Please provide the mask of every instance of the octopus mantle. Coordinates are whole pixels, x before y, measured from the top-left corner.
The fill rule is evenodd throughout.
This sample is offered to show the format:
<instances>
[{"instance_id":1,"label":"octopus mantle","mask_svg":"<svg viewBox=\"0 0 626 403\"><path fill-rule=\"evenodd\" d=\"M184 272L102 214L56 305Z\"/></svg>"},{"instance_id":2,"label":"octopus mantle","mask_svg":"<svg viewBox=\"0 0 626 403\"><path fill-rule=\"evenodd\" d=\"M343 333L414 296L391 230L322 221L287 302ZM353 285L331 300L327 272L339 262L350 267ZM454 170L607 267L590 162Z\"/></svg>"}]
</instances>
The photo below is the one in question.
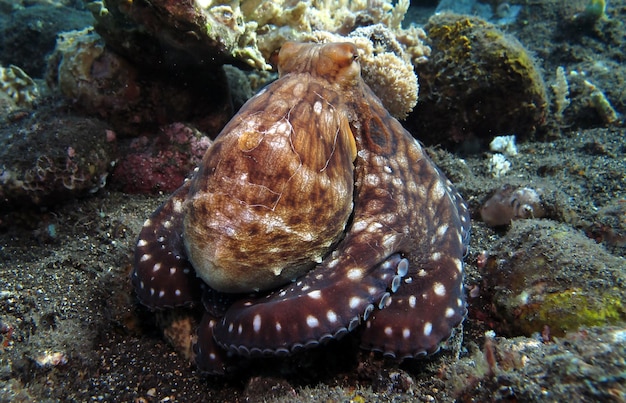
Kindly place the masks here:
<instances>
[{"instance_id":1,"label":"octopus mantle","mask_svg":"<svg viewBox=\"0 0 626 403\"><path fill-rule=\"evenodd\" d=\"M359 327L361 347L402 359L434 353L466 315L463 288L463 258L468 246L470 223L467 207L459 194L414 139L386 110L361 78L357 47L349 43L319 44L286 43L278 56L280 78L248 101L223 130L207 152L197 173L148 218L138 238L132 282L141 303L155 310L202 303L205 314L196 332L195 359L200 370L222 375L241 356L287 355L343 337Z\"/></svg>"}]
</instances>

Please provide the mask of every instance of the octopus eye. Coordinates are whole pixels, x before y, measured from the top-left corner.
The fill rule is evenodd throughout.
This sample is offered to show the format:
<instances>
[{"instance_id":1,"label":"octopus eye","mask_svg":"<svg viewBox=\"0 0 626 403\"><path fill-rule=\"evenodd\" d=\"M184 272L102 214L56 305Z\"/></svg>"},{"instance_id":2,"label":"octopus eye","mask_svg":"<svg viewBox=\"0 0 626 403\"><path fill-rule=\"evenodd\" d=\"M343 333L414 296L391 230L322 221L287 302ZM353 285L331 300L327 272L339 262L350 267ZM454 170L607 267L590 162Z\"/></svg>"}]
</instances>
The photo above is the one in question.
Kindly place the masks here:
<instances>
[{"instance_id":1,"label":"octopus eye","mask_svg":"<svg viewBox=\"0 0 626 403\"><path fill-rule=\"evenodd\" d=\"M327 54L333 61L338 67L345 67L349 66L358 59L358 53L357 49L355 45L351 43L338 43L334 44L327 45Z\"/></svg>"}]
</instances>

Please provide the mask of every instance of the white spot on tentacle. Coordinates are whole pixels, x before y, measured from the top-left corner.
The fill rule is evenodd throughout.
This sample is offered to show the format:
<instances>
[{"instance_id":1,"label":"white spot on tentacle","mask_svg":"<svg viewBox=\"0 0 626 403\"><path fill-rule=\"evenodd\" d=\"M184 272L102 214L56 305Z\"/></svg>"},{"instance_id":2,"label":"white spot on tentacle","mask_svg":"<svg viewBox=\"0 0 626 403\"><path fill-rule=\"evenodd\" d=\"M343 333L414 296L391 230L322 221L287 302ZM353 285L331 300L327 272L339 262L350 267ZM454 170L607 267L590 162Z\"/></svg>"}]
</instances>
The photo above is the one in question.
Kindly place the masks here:
<instances>
[{"instance_id":1,"label":"white spot on tentacle","mask_svg":"<svg viewBox=\"0 0 626 403\"><path fill-rule=\"evenodd\" d=\"M359 268L353 268L348 271L347 276L350 280L355 281L361 280L363 276L363 271Z\"/></svg>"},{"instance_id":2,"label":"white spot on tentacle","mask_svg":"<svg viewBox=\"0 0 626 403\"><path fill-rule=\"evenodd\" d=\"M261 316L258 314L256 314L253 319L253 329L257 334L260 330L261 326Z\"/></svg>"},{"instance_id":3,"label":"white spot on tentacle","mask_svg":"<svg viewBox=\"0 0 626 403\"><path fill-rule=\"evenodd\" d=\"M355 309L360 305L361 301L362 300L358 297L351 297L349 301L349 306L351 309Z\"/></svg>"},{"instance_id":4,"label":"white spot on tentacle","mask_svg":"<svg viewBox=\"0 0 626 403\"><path fill-rule=\"evenodd\" d=\"M326 316L330 323L336 323L337 321L337 316L335 312L331 310L329 310L328 312L327 310Z\"/></svg>"},{"instance_id":5,"label":"white spot on tentacle","mask_svg":"<svg viewBox=\"0 0 626 403\"><path fill-rule=\"evenodd\" d=\"M315 299L317 300L321 298L321 291L319 290L315 290L313 291L312 291L307 294L310 298Z\"/></svg>"},{"instance_id":6,"label":"white spot on tentacle","mask_svg":"<svg viewBox=\"0 0 626 403\"><path fill-rule=\"evenodd\" d=\"M444 236L449 228L448 224L442 224L442 225L438 227L437 232L436 232L438 237L440 237L440 238Z\"/></svg>"},{"instance_id":7,"label":"white spot on tentacle","mask_svg":"<svg viewBox=\"0 0 626 403\"><path fill-rule=\"evenodd\" d=\"M313 106L313 110L317 115L321 114L322 110L322 103L320 101L316 101Z\"/></svg>"},{"instance_id":8,"label":"white spot on tentacle","mask_svg":"<svg viewBox=\"0 0 626 403\"><path fill-rule=\"evenodd\" d=\"M432 331L432 324L431 322L427 322L424 324L423 333L426 336L430 336L430 335Z\"/></svg>"},{"instance_id":9,"label":"white spot on tentacle","mask_svg":"<svg viewBox=\"0 0 626 403\"><path fill-rule=\"evenodd\" d=\"M360 220L362 221L357 221L353 223L352 227L352 231L356 232L360 232L367 228L368 222L364 220Z\"/></svg>"},{"instance_id":10,"label":"white spot on tentacle","mask_svg":"<svg viewBox=\"0 0 626 403\"><path fill-rule=\"evenodd\" d=\"M454 259L454 262L457 269L459 273L462 273L463 271L463 264L461 260L459 259Z\"/></svg>"},{"instance_id":11,"label":"white spot on tentacle","mask_svg":"<svg viewBox=\"0 0 626 403\"><path fill-rule=\"evenodd\" d=\"M444 296L446 295L446 291L445 287L442 283L436 282L433 285L433 289L434 293L438 296Z\"/></svg>"},{"instance_id":12,"label":"white spot on tentacle","mask_svg":"<svg viewBox=\"0 0 626 403\"><path fill-rule=\"evenodd\" d=\"M173 211L176 213L182 213L182 209L183 205L182 200L176 199L173 202Z\"/></svg>"},{"instance_id":13,"label":"white spot on tentacle","mask_svg":"<svg viewBox=\"0 0 626 403\"><path fill-rule=\"evenodd\" d=\"M319 322L317 318L311 315L308 315L306 318L306 322L309 327L312 328L317 327L319 326Z\"/></svg>"}]
</instances>

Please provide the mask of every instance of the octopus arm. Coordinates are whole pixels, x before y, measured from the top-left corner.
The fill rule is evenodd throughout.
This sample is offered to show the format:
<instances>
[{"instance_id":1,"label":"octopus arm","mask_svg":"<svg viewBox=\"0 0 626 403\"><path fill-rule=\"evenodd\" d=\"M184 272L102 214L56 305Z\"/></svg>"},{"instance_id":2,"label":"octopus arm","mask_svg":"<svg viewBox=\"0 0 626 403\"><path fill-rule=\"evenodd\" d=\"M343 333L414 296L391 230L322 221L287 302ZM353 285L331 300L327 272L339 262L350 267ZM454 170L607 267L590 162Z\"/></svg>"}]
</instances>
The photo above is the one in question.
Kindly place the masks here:
<instances>
[{"instance_id":1,"label":"octopus arm","mask_svg":"<svg viewBox=\"0 0 626 403\"><path fill-rule=\"evenodd\" d=\"M131 280L140 302L151 309L164 309L192 304L200 298L200 280L196 277L195 272L187 259L182 238L182 204L188 192L190 182L188 181L165 201L146 221L139 235L134 257L134 268L131 274Z\"/></svg>"},{"instance_id":2,"label":"octopus arm","mask_svg":"<svg viewBox=\"0 0 626 403\"><path fill-rule=\"evenodd\" d=\"M218 344L232 353L245 356L272 355L286 355L323 344L332 339L339 339L354 329L377 308L384 305L391 292L396 291L406 266L406 261L398 254L394 254L376 264L368 265L372 268L366 272L349 263L349 258L329 258L316 269L294 283L261 299L241 300L232 305L220 322L215 326L214 337Z\"/></svg>"},{"instance_id":3,"label":"octopus arm","mask_svg":"<svg viewBox=\"0 0 626 403\"><path fill-rule=\"evenodd\" d=\"M466 309L463 292L463 258L467 252L470 228L469 212L465 203L452 184L423 151L418 142L396 121L389 117L383 125L395 133L395 152L389 154L388 165L402 171L404 191L399 193L411 210L403 219L412 224L407 227L409 271L398 291L389 298L384 309L375 311L366 324L360 342L363 348L381 352L388 357L406 358L427 355L437 351L441 341L447 339L453 330L465 317ZM396 156L408 156L407 161L400 161Z\"/></svg>"},{"instance_id":4,"label":"octopus arm","mask_svg":"<svg viewBox=\"0 0 626 403\"><path fill-rule=\"evenodd\" d=\"M219 319L208 312L203 317L197 329L197 341L193 347L196 362L199 370L211 375L222 375L228 372L229 368L236 366L225 351L214 341L213 334L214 328Z\"/></svg>"}]
</instances>

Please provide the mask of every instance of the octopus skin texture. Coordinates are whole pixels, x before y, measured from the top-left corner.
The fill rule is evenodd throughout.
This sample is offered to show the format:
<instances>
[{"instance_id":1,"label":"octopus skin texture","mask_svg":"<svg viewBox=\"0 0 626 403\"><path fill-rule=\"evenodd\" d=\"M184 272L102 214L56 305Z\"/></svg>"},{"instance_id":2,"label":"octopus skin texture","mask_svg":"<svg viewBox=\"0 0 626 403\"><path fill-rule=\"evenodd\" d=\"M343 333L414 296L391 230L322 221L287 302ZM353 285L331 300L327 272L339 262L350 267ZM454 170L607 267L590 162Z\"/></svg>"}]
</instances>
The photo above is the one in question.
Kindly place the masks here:
<instances>
[{"instance_id":1,"label":"octopus skin texture","mask_svg":"<svg viewBox=\"0 0 626 403\"><path fill-rule=\"evenodd\" d=\"M361 78L357 47L348 43L316 44L287 43L281 48L278 58L279 78L248 101L221 132L193 176L152 214L139 234L131 279L140 302L154 311L201 303L205 313L198 328L194 349L197 368L214 375L228 372L243 357L285 356L341 338L358 328L361 347L401 359L433 354L467 314L463 289L463 259L468 247L470 227L469 212L462 198L417 142L387 111Z\"/></svg>"}]
</instances>

